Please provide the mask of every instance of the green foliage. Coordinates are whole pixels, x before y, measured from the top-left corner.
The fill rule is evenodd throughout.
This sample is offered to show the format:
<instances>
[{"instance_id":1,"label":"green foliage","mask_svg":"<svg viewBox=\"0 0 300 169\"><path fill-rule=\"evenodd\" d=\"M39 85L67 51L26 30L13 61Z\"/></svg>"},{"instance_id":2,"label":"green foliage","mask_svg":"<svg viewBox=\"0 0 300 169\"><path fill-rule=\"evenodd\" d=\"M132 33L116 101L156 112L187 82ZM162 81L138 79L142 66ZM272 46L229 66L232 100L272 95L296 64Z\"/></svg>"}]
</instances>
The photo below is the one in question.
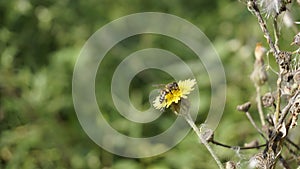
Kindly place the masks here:
<instances>
[{"instance_id":1,"label":"green foliage","mask_svg":"<svg viewBox=\"0 0 300 169\"><path fill-rule=\"evenodd\" d=\"M122 16L138 12L153 11L170 13L186 19L199 27L214 43L224 64L228 78L228 95L226 108L220 127L216 133L216 137L224 142L235 144L242 144L235 139L245 133L245 141L251 140L252 129L234 130L242 125L246 127L245 116L234 111L236 105L242 103L253 94L253 88L248 77L251 71L253 58L253 49L257 41L262 41L258 27L244 5L236 1L189 1L179 0L171 1L105 0L98 1L94 0L80 1L60 0L54 1L20 0L2 1L0 3L0 152L0 168L7 169L18 169L52 168L63 169L72 168L76 169L87 168L94 169L103 167L118 169L126 168L137 169L145 168L150 169L157 169L212 168L216 167L211 158L203 147L199 144L195 135L191 134L177 146L168 152L156 157L141 159L128 159L110 154L91 141L82 129L77 119L72 102L72 74L74 65L81 48L85 42L94 32L107 23ZM108 54L101 65L97 75L97 82L96 93L100 108L114 127L123 133L138 137L155 135L157 131L164 131L175 118L170 112L150 125L143 126L131 123L120 116L114 107L110 93L110 82L114 69L126 56L134 51L150 47L162 48L174 52L191 65L196 58L190 50L178 42L169 38L152 35L142 35L126 39L114 47ZM149 107L148 96L153 81L169 82L171 78L161 72L149 71L137 75L131 85L130 94L133 102L139 109L145 109ZM209 108L210 98L208 77L198 72L194 72L199 80L199 89L202 94L200 112L207 112ZM224 155L223 162L237 156L233 153L226 153L221 150L217 153ZM200 123L206 118L201 116L196 120ZM99 98L106 98L106 102L99 102Z\"/></svg>"}]
</instances>

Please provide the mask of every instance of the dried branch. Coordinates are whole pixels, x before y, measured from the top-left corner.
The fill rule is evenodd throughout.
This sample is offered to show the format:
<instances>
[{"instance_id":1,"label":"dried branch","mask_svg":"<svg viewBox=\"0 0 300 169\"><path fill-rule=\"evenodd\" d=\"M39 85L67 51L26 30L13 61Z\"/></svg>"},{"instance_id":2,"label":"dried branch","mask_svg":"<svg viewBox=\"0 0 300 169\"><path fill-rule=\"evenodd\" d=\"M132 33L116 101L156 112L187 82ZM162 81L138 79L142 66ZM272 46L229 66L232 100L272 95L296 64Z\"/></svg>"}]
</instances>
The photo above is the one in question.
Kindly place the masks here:
<instances>
[{"instance_id":1,"label":"dried branch","mask_svg":"<svg viewBox=\"0 0 300 169\"><path fill-rule=\"evenodd\" d=\"M264 135L263 133L257 126L249 112L249 107L250 109L251 103L249 102L247 102L241 105L238 105L237 108L238 111L242 111L245 112L246 115L249 120L254 128L255 128L264 139L267 140L267 139Z\"/></svg>"},{"instance_id":2,"label":"dried branch","mask_svg":"<svg viewBox=\"0 0 300 169\"><path fill-rule=\"evenodd\" d=\"M298 90L294 96L290 99L288 103L282 110L281 116L278 123L281 124L282 124L291 107L300 93L300 90Z\"/></svg>"},{"instance_id":3,"label":"dried branch","mask_svg":"<svg viewBox=\"0 0 300 169\"><path fill-rule=\"evenodd\" d=\"M261 90L259 85L255 85L256 89L256 95L257 93L256 100L258 109L259 115L261 121L261 125L264 126L265 126L265 122L264 115L262 108L261 95L261 91L259 90ZM254 125L252 124L255 128L257 127L254 123Z\"/></svg>"},{"instance_id":4,"label":"dried branch","mask_svg":"<svg viewBox=\"0 0 300 169\"><path fill-rule=\"evenodd\" d=\"M293 146L294 146L299 152L300 148L297 144L292 141L291 141L287 136L286 141Z\"/></svg>"}]
</instances>

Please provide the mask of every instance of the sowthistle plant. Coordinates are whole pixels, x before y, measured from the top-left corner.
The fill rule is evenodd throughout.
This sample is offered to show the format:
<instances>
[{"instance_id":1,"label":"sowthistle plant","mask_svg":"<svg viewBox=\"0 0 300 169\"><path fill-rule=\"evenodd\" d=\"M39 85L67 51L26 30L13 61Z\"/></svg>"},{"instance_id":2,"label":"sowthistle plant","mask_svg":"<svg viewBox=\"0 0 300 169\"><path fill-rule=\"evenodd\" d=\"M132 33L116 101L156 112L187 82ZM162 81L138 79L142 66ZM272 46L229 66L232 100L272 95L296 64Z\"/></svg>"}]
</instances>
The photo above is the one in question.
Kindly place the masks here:
<instances>
[{"instance_id":1,"label":"sowthistle plant","mask_svg":"<svg viewBox=\"0 0 300 169\"><path fill-rule=\"evenodd\" d=\"M208 143L208 141L212 138L213 132L210 130L204 130L206 129L200 130L203 128L198 128L194 122L190 114L190 103L187 96L194 90L194 85L196 84L196 80L194 79L188 79L186 80L177 82L173 82L165 85L165 87L160 91L160 95L156 97L157 98L153 101L153 105L156 109L163 110L166 108L171 108L172 111L177 115L183 117L186 121L191 127L197 135L201 141L210 153L211 155L215 160L219 167L219 168L223 169L224 168L217 156Z\"/></svg>"}]
</instances>

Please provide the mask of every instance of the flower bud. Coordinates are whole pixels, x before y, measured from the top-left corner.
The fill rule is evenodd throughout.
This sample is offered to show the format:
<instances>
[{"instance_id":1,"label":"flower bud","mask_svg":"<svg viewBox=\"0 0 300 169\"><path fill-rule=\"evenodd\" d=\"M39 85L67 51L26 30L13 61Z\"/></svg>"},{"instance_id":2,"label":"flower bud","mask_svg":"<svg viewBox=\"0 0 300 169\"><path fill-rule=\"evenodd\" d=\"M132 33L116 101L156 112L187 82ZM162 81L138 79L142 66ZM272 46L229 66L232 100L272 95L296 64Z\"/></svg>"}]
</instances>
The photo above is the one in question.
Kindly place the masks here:
<instances>
[{"instance_id":1,"label":"flower bud","mask_svg":"<svg viewBox=\"0 0 300 169\"><path fill-rule=\"evenodd\" d=\"M263 57L267 51L267 49L261 45L263 44L259 42L259 43L256 44L255 52L255 56L256 60L262 60L263 58Z\"/></svg>"},{"instance_id":2,"label":"flower bud","mask_svg":"<svg viewBox=\"0 0 300 169\"><path fill-rule=\"evenodd\" d=\"M247 102L241 105L238 105L237 108L238 111L248 112L249 108L251 107L251 103L249 102Z\"/></svg>"},{"instance_id":3,"label":"flower bud","mask_svg":"<svg viewBox=\"0 0 300 169\"><path fill-rule=\"evenodd\" d=\"M267 50L260 44L262 43L257 43L255 50L255 57L256 59L254 65L254 69L250 77L253 82L257 85L260 86L264 84L268 79L268 76L264 66L264 61L263 57Z\"/></svg>"}]
</instances>

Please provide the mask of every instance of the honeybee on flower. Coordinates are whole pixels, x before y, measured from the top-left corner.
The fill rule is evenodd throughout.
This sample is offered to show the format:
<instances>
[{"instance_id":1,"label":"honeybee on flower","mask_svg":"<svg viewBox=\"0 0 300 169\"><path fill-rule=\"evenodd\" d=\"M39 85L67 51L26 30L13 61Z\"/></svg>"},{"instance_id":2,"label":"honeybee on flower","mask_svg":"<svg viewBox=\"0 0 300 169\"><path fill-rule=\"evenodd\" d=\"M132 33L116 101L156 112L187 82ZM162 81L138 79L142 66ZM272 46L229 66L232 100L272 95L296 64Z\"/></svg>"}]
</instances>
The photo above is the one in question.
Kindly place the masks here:
<instances>
[{"instance_id":1,"label":"honeybee on flower","mask_svg":"<svg viewBox=\"0 0 300 169\"><path fill-rule=\"evenodd\" d=\"M181 81L181 80L177 83L178 82L167 83L163 89L161 89L160 93L153 102L154 109L155 108L160 110L164 110L165 108L169 108L170 106L174 104L178 104L182 99L187 99L187 95L189 95L192 90L193 92L194 88L195 83L196 85L196 80L194 79L186 79L188 80Z\"/></svg>"}]
</instances>

